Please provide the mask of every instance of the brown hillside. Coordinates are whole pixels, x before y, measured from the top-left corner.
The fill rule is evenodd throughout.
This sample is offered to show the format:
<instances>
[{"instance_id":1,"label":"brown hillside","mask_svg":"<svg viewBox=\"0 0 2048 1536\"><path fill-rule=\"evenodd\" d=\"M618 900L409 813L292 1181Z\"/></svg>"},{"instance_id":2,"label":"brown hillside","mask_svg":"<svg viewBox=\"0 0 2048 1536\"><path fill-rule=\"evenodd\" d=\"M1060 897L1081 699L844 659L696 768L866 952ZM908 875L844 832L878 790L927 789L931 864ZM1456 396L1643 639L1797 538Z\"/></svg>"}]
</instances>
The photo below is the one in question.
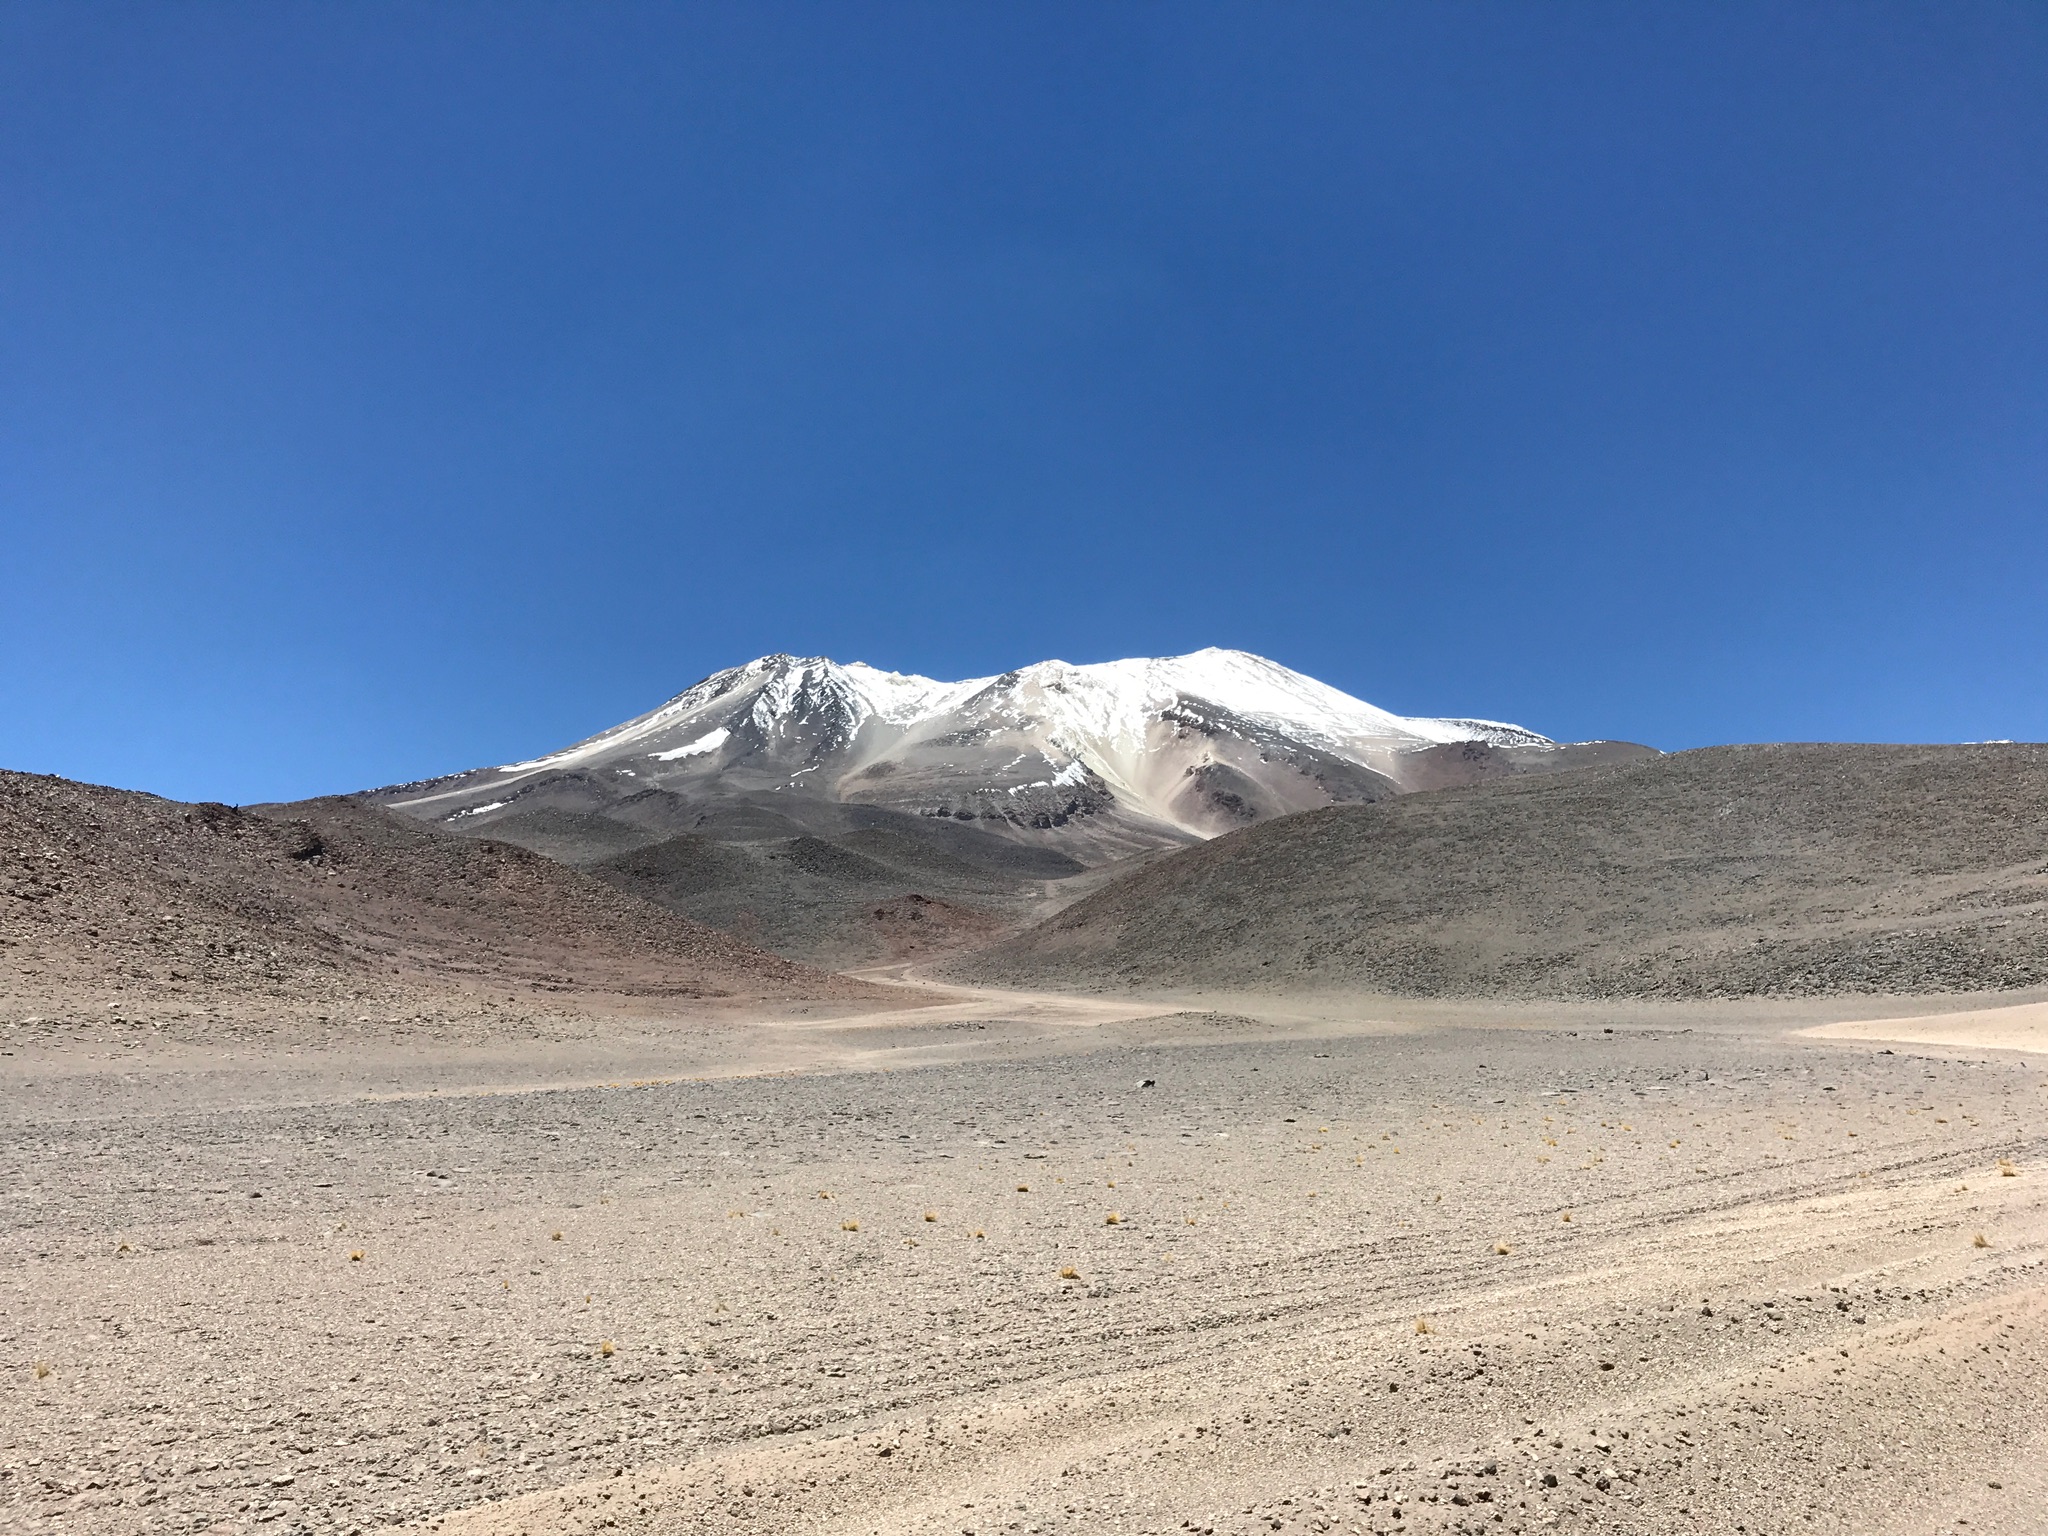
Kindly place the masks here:
<instances>
[{"instance_id":1,"label":"brown hillside","mask_svg":"<svg viewBox=\"0 0 2048 1536\"><path fill-rule=\"evenodd\" d=\"M1448 996L1708 996L1978 990L2048 983L2048 746L2002 744L1929 747L1790 745L1715 748L1544 778L1505 781L1285 817L1162 859L1099 891L1017 938L953 963L955 975L1009 985L1286 990L1309 986Z\"/></svg>"},{"instance_id":2,"label":"brown hillside","mask_svg":"<svg viewBox=\"0 0 2048 1536\"><path fill-rule=\"evenodd\" d=\"M0 772L0 998L20 1006L180 1000L287 1008L484 995L526 1000L570 993L647 998L850 998L882 995L879 990L777 957L517 847L438 835L357 801L331 798L253 812L217 805L191 805L49 777Z\"/></svg>"}]
</instances>

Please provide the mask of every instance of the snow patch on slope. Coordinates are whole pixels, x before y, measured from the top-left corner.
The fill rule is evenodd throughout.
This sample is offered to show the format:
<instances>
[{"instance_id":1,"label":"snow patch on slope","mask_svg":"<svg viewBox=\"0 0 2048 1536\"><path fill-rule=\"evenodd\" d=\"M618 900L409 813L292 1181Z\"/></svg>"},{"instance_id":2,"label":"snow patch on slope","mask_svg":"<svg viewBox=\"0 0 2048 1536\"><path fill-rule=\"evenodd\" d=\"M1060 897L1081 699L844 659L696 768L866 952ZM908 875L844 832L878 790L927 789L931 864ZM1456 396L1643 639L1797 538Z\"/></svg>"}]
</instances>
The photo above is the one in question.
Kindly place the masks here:
<instances>
[{"instance_id":1,"label":"snow patch on slope","mask_svg":"<svg viewBox=\"0 0 2048 1536\"><path fill-rule=\"evenodd\" d=\"M709 753L717 749L730 739L731 732L722 726L675 749L650 754L655 761L670 761Z\"/></svg>"}]
</instances>

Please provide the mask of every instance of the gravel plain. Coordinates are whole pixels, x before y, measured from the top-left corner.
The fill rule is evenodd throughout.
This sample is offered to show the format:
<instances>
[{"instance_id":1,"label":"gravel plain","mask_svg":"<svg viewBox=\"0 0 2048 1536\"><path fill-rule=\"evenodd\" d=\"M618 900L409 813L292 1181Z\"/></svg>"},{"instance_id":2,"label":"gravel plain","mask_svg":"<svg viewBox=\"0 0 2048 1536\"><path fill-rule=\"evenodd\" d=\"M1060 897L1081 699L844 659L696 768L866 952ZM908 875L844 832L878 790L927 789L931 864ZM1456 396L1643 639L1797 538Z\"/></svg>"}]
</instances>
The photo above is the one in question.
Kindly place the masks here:
<instances>
[{"instance_id":1,"label":"gravel plain","mask_svg":"<svg viewBox=\"0 0 2048 1536\"><path fill-rule=\"evenodd\" d=\"M1869 1000L1770 1012L1761 1005L1403 1005L1367 1000L1124 1003L931 990L924 1005L861 1018L693 1013L601 1034L449 1044L424 1036L201 1044L99 1032L12 1033L0 1066L0 1530L55 1532L930 1532L2007 1532L2039 1532L2048 1498L2047 1056L1801 1033L1872 1011ZM1919 1016L1962 1003L1890 1003Z\"/></svg>"}]
</instances>

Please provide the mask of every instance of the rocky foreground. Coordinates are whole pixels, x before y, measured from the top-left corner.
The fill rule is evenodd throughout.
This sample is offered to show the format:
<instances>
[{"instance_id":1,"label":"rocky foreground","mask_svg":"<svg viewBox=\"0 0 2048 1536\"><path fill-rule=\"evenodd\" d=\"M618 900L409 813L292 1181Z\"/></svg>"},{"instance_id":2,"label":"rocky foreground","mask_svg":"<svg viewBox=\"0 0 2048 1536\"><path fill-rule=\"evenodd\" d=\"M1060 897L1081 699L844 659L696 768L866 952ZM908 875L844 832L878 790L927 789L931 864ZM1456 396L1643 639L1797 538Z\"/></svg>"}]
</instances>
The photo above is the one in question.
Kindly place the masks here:
<instances>
[{"instance_id":1,"label":"rocky foreground","mask_svg":"<svg viewBox=\"0 0 2048 1536\"><path fill-rule=\"evenodd\" d=\"M2048 1495L2047 1073L2029 1056L1804 1037L1777 1020L1706 1010L1434 1016L1365 1008L1230 1016L956 998L885 1019L642 1035L629 1047L567 1042L532 1060L427 1050L153 1058L110 1044L40 1044L7 1057L0 1144L9 1196L0 1251L0 1523L7 1530L353 1532L403 1525L447 1533L1549 1531L2034 1531Z\"/></svg>"}]
</instances>

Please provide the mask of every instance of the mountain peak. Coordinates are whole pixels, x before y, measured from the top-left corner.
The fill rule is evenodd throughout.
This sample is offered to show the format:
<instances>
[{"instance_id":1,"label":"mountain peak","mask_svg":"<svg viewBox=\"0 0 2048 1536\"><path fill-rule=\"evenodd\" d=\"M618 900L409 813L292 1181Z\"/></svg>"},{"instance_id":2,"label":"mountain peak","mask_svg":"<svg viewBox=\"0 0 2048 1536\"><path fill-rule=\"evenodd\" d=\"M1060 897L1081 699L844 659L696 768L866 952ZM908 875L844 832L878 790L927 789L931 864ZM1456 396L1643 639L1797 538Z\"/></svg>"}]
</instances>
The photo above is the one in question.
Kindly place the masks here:
<instances>
[{"instance_id":1,"label":"mountain peak","mask_svg":"<svg viewBox=\"0 0 2048 1536\"><path fill-rule=\"evenodd\" d=\"M1055 834L1071 839L1085 826L1108 853L1205 836L1263 816L1398 792L1415 776L1415 755L1459 742L1513 750L1548 750L1548 739L1515 725L1480 720L1398 716L1254 653L1212 646L1183 655L1076 664L1052 658L996 675L951 682L823 657L775 653L708 676L649 713L552 754L390 793L393 808L440 820L511 814L534 786L567 773L632 794L657 789L695 802L767 795L876 807L987 824L1012 836Z\"/></svg>"}]
</instances>

